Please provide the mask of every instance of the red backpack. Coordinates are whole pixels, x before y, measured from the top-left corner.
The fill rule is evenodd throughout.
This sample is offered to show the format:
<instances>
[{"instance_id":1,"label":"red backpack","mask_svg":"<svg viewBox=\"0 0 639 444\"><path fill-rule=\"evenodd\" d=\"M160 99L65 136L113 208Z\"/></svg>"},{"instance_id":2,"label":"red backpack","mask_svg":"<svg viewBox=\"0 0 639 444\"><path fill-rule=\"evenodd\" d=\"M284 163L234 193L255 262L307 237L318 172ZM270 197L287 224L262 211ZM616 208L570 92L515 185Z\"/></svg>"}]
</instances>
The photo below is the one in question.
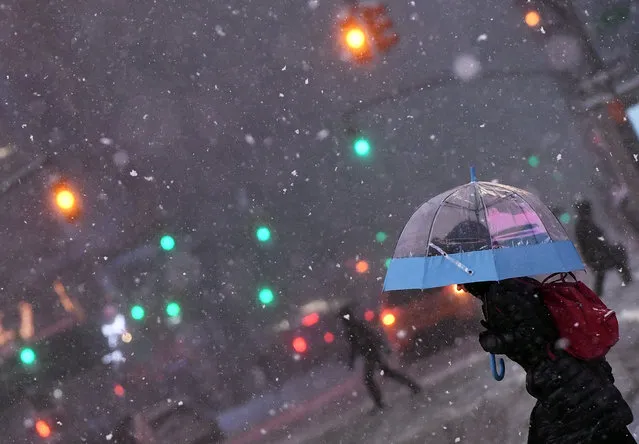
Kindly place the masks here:
<instances>
[{"instance_id":1,"label":"red backpack","mask_svg":"<svg viewBox=\"0 0 639 444\"><path fill-rule=\"evenodd\" d=\"M607 353L619 340L619 325L615 312L609 309L598 296L587 286L582 282L577 280L572 273L558 273L550 276L541 282L540 295L551 314L561 339L567 341L564 350L574 357L584 360L590 360L604 357ZM575 282L567 282L565 278L569 275L573 278Z\"/></svg>"}]
</instances>

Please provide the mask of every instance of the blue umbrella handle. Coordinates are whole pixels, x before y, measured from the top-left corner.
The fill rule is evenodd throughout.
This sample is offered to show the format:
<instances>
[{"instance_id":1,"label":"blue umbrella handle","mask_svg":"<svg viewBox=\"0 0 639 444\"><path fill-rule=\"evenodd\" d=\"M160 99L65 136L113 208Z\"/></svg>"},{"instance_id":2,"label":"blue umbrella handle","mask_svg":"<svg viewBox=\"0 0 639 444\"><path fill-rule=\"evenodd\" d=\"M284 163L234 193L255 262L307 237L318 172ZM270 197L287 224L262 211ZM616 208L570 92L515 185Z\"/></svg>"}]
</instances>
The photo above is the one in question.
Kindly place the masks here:
<instances>
[{"instance_id":1,"label":"blue umbrella handle","mask_svg":"<svg viewBox=\"0 0 639 444\"><path fill-rule=\"evenodd\" d=\"M495 355L491 353L490 356L490 363L491 369L493 376L496 381L500 381L504 379L505 373L505 366L504 361L501 357L499 360L499 371L497 368L497 361Z\"/></svg>"}]
</instances>

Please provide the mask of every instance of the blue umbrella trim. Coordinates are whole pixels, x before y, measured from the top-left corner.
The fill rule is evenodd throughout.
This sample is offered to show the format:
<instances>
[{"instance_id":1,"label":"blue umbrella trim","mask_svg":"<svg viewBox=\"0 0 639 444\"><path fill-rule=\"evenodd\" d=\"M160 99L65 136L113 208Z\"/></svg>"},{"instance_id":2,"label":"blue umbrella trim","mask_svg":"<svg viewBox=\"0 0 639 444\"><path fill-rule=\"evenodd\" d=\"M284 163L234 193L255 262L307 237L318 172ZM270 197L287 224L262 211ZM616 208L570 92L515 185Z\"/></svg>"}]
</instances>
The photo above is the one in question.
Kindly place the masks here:
<instances>
[{"instance_id":1,"label":"blue umbrella trim","mask_svg":"<svg viewBox=\"0 0 639 444\"><path fill-rule=\"evenodd\" d=\"M392 259L387 272L384 285L384 291L437 288L447 285L486 281L498 281L511 278L581 270L586 269L576 249L571 241L567 240L540 244L452 254L447 257L441 256L397 258Z\"/></svg>"}]
</instances>

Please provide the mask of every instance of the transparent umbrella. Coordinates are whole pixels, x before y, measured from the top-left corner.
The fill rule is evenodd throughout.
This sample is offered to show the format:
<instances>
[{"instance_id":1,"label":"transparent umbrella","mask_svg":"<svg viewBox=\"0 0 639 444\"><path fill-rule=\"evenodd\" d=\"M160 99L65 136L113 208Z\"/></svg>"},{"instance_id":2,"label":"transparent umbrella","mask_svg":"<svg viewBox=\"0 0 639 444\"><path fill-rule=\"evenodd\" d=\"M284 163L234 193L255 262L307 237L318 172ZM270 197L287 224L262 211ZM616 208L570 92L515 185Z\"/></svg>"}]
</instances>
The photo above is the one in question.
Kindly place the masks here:
<instances>
[{"instance_id":1,"label":"transparent umbrella","mask_svg":"<svg viewBox=\"0 0 639 444\"><path fill-rule=\"evenodd\" d=\"M386 275L384 291L434 288L454 284L488 281L497 281L517 277L583 270L584 266L578 253L562 225L552 212L536 197L527 191L501 184L475 181L474 176L471 182L438 195L420 206L407 223L399 239Z\"/></svg>"}]
</instances>

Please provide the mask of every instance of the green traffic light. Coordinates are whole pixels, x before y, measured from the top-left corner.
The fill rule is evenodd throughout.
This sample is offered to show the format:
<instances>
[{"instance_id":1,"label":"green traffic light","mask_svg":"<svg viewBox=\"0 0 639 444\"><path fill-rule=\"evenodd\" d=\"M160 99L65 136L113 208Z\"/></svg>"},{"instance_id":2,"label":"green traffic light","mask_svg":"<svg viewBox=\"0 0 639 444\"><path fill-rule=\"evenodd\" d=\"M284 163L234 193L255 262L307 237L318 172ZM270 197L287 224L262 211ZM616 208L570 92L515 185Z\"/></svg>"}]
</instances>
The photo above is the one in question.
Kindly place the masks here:
<instances>
[{"instance_id":1,"label":"green traffic light","mask_svg":"<svg viewBox=\"0 0 639 444\"><path fill-rule=\"evenodd\" d=\"M28 348L23 348L20 352L20 359L23 364L27 365L31 365L35 363L36 359L36 355L33 349L26 347Z\"/></svg>"},{"instance_id":2,"label":"green traffic light","mask_svg":"<svg viewBox=\"0 0 639 444\"><path fill-rule=\"evenodd\" d=\"M160 245L162 249L166 251L170 251L174 249L175 247L175 240L172 236L168 235L164 235L160 240Z\"/></svg>"},{"instance_id":3,"label":"green traffic light","mask_svg":"<svg viewBox=\"0 0 639 444\"><path fill-rule=\"evenodd\" d=\"M559 216L559 218L560 222L565 225L569 224L571 220L571 216L569 213L565 212Z\"/></svg>"},{"instance_id":4,"label":"green traffic light","mask_svg":"<svg viewBox=\"0 0 639 444\"><path fill-rule=\"evenodd\" d=\"M391 258L387 258L384 263L385 267L388 268L389 268L390 265L392 260Z\"/></svg>"},{"instance_id":5,"label":"green traffic light","mask_svg":"<svg viewBox=\"0 0 639 444\"><path fill-rule=\"evenodd\" d=\"M272 303L274 300L275 296L273 291L269 288L263 288L259 291L258 296L258 298L260 302L264 305L268 305Z\"/></svg>"},{"instance_id":6,"label":"green traffic light","mask_svg":"<svg viewBox=\"0 0 639 444\"><path fill-rule=\"evenodd\" d=\"M355 154L359 157L365 157L369 156L372 148L369 141L363 138L360 138L354 141L353 147Z\"/></svg>"},{"instance_id":7,"label":"green traffic light","mask_svg":"<svg viewBox=\"0 0 639 444\"><path fill-rule=\"evenodd\" d=\"M259 242L268 242L271 238L271 232L269 228L265 226L262 226L258 227L255 233L256 237Z\"/></svg>"},{"instance_id":8,"label":"green traffic light","mask_svg":"<svg viewBox=\"0 0 639 444\"><path fill-rule=\"evenodd\" d=\"M384 243L387 238L388 237L386 233L379 231L381 232L376 233L376 241L380 243Z\"/></svg>"},{"instance_id":9,"label":"green traffic light","mask_svg":"<svg viewBox=\"0 0 639 444\"><path fill-rule=\"evenodd\" d=\"M166 307L166 314L170 317L175 317L179 316L181 312L181 308L179 304L175 302L170 302Z\"/></svg>"},{"instance_id":10,"label":"green traffic light","mask_svg":"<svg viewBox=\"0 0 639 444\"><path fill-rule=\"evenodd\" d=\"M145 315L145 311L143 307L139 305L136 305L131 308L130 312L131 316L134 320L141 320L143 319Z\"/></svg>"},{"instance_id":11,"label":"green traffic light","mask_svg":"<svg viewBox=\"0 0 639 444\"><path fill-rule=\"evenodd\" d=\"M528 158L528 163L531 167L535 168L539 166L540 164L540 160L538 156L534 155L533 155Z\"/></svg>"}]
</instances>

